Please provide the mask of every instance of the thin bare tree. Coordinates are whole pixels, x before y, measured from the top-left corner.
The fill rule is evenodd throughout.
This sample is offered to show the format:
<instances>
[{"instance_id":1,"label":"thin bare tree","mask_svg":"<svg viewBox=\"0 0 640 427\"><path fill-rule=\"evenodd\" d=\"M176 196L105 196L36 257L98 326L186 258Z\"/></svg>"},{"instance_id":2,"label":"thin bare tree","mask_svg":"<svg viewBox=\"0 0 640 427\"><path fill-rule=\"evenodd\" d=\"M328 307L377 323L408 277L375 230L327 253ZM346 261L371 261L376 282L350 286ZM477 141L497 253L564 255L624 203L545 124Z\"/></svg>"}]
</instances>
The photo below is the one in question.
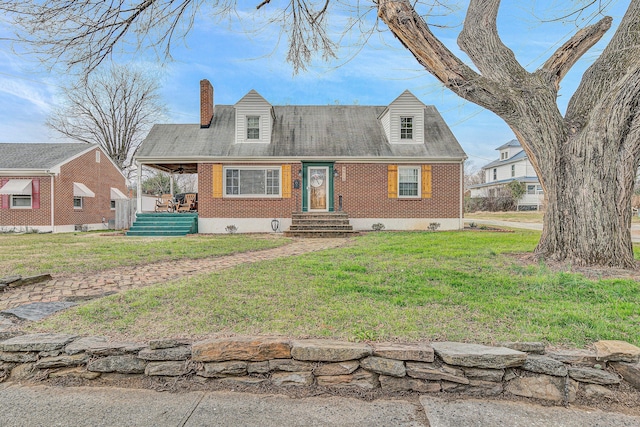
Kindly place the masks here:
<instances>
[{"instance_id":1,"label":"thin bare tree","mask_svg":"<svg viewBox=\"0 0 640 427\"><path fill-rule=\"evenodd\" d=\"M132 66L114 65L107 71L99 70L62 90L63 104L53 109L47 121L47 125L66 137L83 142L99 144L116 164L123 170L129 169L132 154L152 125L163 116L165 109L158 93L159 85L157 78L149 73Z\"/></svg>"},{"instance_id":2,"label":"thin bare tree","mask_svg":"<svg viewBox=\"0 0 640 427\"><path fill-rule=\"evenodd\" d=\"M494 112L510 126L530 159L543 185L547 205L542 236L536 250L537 256L584 265L635 267L631 238L631 199L635 174L640 161L640 6L640 0L629 0L627 10L609 44L584 75L564 115L558 110L557 99L560 83L570 69L611 27L612 19L606 16L593 25L576 30L575 34L552 54L540 68L532 72L525 69L501 39L496 25L501 0L469 0L463 27L458 38L458 46L473 62L474 68L462 61L434 35L428 22L433 5L449 3L443 0L424 0L430 4L405 0L374 0L370 3L348 3L335 0L285 0L276 4L265 0L256 7L269 7L287 35L290 48L288 58L295 68L305 67L314 51L330 58L335 52L327 22L332 15L352 29L368 8L377 9L377 15L425 69L457 95ZM100 0L0 0L0 9L18 27L21 40L50 60L61 61L69 67L81 66L85 72L92 70L126 40L138 48L163 46L168 56L174 36L187 34L205 2L198 0L149 0L104 2ZM234 0L217 0L208 4L215 13L225 14L234 7ZM604 3L591 0L578 3L580 13ZM344 20L346 10L353 18Z\"/></svg>"}]
</instances>

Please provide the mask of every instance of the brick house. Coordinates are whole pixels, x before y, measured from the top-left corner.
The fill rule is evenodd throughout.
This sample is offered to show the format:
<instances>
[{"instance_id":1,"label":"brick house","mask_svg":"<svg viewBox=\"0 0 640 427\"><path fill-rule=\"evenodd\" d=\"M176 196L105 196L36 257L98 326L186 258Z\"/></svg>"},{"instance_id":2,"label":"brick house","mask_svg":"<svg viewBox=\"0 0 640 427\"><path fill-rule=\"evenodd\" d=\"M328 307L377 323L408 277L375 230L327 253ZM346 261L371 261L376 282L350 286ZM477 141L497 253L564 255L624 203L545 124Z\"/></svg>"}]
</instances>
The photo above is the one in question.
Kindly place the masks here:
<instances>
[{"instance_id":1,"label":"brick house","mask_svg":"<svg viewBox=\"0 0 640 427\"><path fill-rule=\"evenodd\" d=\"M32 229L42 232L65 232L74 231L77 225L87 229L105 229L109 220L115 219L115 199L127 198L126 178L119 169L97 144L71 143L0 143L0 231L22 231Z\"/></svg>"},{"instance_id":2,"label":"brick house","mask_svg":"<svg viewBox=\"0 0 640 427\"><path fill-rule=\"evenodd\" d=\"M440 223L439 229L459 229L463 227L463 165L466 155L435 107L425 105L407 90L386 106L332 105L322 106L272 105L253 89L234 105L213 105L213 88L207 79L200 82L201 124L156 124L133 156L141 174L142 165L171 173L198 173L198 228L200 233L224 233L227 225L234 224L240 232L272 232L272 220L277 219L281 230L289 229L293 212L346 212L354 230L371 230L373 224L380 223L388 230L425 230L432 223ZM138 213L142 204L138 200Z\"/></svg>"}]
</instances>

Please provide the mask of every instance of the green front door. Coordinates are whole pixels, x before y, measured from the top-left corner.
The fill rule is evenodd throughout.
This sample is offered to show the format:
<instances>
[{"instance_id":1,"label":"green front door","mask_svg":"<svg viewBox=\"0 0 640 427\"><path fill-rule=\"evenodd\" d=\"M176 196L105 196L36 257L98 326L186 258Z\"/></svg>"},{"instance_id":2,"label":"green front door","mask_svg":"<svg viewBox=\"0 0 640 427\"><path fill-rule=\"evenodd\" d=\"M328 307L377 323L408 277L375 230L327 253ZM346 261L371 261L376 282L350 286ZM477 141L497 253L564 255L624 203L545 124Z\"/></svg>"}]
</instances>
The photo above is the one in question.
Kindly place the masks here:
<instances>
[{"instance_id":1,"label":"green front door","mask_svg":"<svg viewBox=\"0 0 640 427\"><path fill-rule=\"evenodd\" d=\"M334 195L333 182L333 163L325 162L315 162L311 163L303 163L303 188L302 211L309 212L328 212L334 210L333 195Z\"/></svg>"}]
</instances>

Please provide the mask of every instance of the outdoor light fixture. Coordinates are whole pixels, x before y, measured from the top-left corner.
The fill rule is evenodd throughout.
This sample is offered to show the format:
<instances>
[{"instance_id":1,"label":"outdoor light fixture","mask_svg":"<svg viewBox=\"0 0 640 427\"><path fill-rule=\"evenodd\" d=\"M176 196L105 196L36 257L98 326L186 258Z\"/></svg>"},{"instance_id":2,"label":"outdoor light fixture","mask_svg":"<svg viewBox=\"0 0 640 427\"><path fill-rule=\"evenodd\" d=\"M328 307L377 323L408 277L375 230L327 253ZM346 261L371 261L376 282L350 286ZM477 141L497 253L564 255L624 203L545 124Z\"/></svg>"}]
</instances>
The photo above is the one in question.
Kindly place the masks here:
<instances>
[{"instance_id":1,"label":"outdoor light fixture","mask_svg":"<svg viewBox=\"0 0 640 427\"><path fill-rule=\"evenodd\" d=\"M339 173L337 169L334 168L333 173L333 174L335 178L339 177Z\"/></svg>"},{"instance_id":2,"label":"outdoor light fixture","mask_svg":"<svg viewBox=\"0 0 640 427\"><path fill-rule=\"evenodd\" d=\"M302 170L301 168L298 172L298 176L302 177Z\"/></svg>"},{"instance_id":3,"label":"outdoor light fixture","mask_svg":"<svg viewBox=\"0 0 640 427\"><path fill-rule=\"evenodd\" d=\"M278 232L277 231L279 228L279 224L280 226L279 220L275 219L274 218L271 222L271 227L274 232Z\"/></svg>"}]
</instances>

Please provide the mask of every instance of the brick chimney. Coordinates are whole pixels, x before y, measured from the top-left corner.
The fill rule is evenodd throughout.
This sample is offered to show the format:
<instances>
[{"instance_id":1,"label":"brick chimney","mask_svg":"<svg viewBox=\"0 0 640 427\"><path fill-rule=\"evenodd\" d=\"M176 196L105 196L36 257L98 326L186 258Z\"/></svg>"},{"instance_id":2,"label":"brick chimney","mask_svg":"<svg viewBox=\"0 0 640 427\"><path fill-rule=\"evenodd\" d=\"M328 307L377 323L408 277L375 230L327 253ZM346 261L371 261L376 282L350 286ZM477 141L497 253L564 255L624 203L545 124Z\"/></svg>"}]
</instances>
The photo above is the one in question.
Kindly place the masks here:
<instances>
[{"instance_id":1,"label":"brick chimney","mask_svg":"<svg viewBox=\"0 0 640 427\"><path fill-rule=\"evenodd\" d=\"M213 117L214 111L214 90L212 84L206 79L200 80L200 101L201 119L200 128L208 128L210 125Z\"/></svg>"}]
</instances>

